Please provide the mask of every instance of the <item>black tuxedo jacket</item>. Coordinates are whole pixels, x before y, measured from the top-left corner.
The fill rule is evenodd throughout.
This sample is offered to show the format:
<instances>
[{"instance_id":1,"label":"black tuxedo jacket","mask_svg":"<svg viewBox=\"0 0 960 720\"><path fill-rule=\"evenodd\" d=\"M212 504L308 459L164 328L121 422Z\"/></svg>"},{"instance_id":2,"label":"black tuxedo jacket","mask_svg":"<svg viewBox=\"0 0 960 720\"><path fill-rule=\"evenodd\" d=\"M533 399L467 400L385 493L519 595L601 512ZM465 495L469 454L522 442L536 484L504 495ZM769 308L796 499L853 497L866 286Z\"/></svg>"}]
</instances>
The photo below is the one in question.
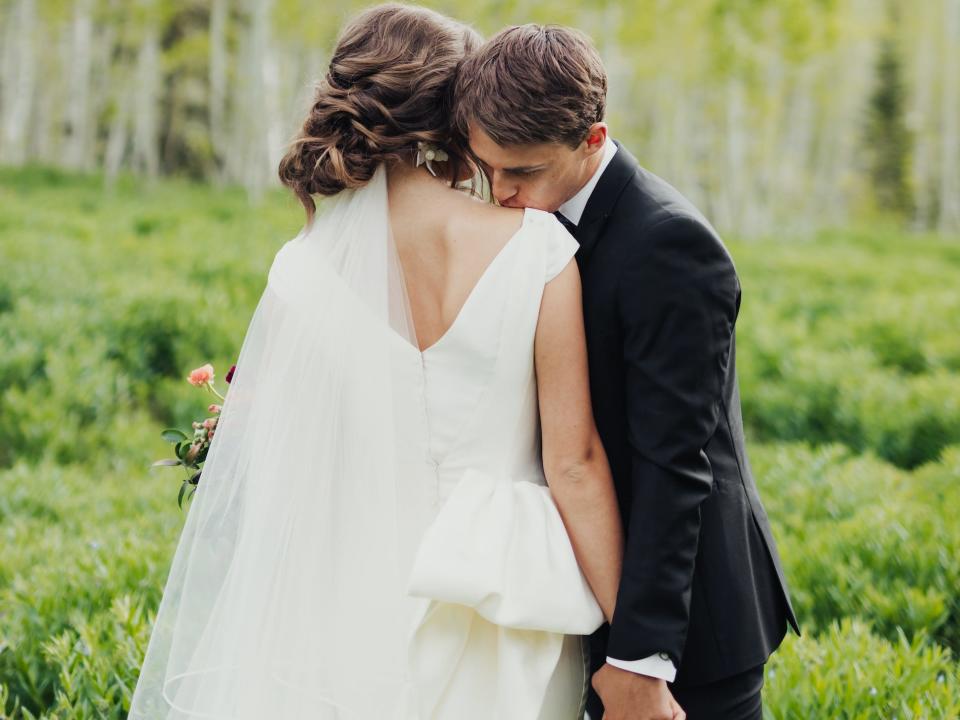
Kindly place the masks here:
<instances>
[{"instance_id":1,"label":"black tuxedo jacket","mask_svg":"<svg viewBox=\"0 0 960 720\"><path fill-rule=\"evenodd\" d=\"M594 416L611 466L626 533L624 565L614 618L591 637L591 658L596 671L607 656L628 661L666 652L678 668L676 684L701 685L764 663L785 635L787 622L799 633L772 533L751 472L745 449L735 365L735 326L742 294L733 261L709 223L677 190L642 167L621 145L592 193L575 234L581 246L576 256L581 274Z\"/></svg>"}]
</instances>

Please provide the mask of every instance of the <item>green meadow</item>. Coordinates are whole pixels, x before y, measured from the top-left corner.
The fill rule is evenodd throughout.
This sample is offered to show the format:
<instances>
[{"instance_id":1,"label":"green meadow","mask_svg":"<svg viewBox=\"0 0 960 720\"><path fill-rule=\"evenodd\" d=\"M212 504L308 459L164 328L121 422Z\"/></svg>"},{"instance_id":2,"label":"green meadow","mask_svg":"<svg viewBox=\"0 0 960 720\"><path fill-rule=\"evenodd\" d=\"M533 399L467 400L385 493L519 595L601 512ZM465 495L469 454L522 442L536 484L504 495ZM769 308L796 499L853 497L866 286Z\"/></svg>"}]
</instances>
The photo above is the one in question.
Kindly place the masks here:
<instances>
[{"instance_id":1,"label":"green meadow","mask_svg":"<svg viewBox=\"0 0 960 720\"><path fill-rule=\"evenodd\" d=\"M277 190L253 207L240 190L171 180L149 183L123 176L109 188L100 176L32 168L0 171L0 624L0 718L124 718L185 512L177 509L180 470L148 466L171 451L159 435L163 427L184 427L204 413L211 397L185 382L188 370L211 361L222 392L224 373L235 359L274 254L300 227L303 212L293 199ZM768 666L765 716L769 719L960 718L960 238L938 238L878 227L823 232L806 239L771 236L762 240L728 242L741 276L743 299L738 327L738 362L751 461L778 539L805 635L789 638Z\"/></svg>"}]
</instances>

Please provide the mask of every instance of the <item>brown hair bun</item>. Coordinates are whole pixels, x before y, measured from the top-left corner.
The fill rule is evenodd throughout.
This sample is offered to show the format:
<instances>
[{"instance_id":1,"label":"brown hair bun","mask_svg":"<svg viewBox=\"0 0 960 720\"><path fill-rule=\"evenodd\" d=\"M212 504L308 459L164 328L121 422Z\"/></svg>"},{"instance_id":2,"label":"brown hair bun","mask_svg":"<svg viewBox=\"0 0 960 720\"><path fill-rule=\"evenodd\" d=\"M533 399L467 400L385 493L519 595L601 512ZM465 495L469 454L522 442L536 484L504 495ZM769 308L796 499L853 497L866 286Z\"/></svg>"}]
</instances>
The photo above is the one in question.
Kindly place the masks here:
<instances>
[{"instance_id":1,"label":"brown hair bun","mask_svg":"<svg viewBox=\"0 0 960 720\"><path fill-rule=\"evenodd\" d=\"M346 189L361 187L371 179L380 163L412 160L419 140L445 146L455 175L465 155L461 141L451 132L450 96L458 64L481 43L478 35L468 27L429 9L387 3L364 12L345 27L338 41L326 76L317 84L313 103L301 129L278 166L280 181L295 192L307 211L308 223L316 212L312 194L334 195Z\"/></svg>"}]
</instances>

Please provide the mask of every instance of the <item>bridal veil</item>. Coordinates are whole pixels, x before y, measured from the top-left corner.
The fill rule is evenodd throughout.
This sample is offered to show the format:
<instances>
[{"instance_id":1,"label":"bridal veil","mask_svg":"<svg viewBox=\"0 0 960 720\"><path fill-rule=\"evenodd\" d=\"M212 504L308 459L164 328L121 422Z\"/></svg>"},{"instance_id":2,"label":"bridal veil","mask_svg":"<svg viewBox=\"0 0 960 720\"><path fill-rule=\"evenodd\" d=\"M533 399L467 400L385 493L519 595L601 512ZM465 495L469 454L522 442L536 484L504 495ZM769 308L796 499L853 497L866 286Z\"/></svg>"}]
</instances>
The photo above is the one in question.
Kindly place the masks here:
<instances>
[{"instance_id":1,"label":"bridal veil","mask_svg":"<svg viewBox=\"0 0 960 720\"><path fill-rule=\"evenodd\" d=\"M388 230L386 172L381 168L367 186L329 199L315 219L277 253L242 346L215 437L177 547L128 717L156 719L309 717L324 720L410 717L410 687L404 673L413 601L404 598L405 579L430 510L417 460L403 455L421 444L403 434L419 432L422 408L414 386L396 373L393 343L416 343L397 255Z\"/></svg>"}]
</instances>

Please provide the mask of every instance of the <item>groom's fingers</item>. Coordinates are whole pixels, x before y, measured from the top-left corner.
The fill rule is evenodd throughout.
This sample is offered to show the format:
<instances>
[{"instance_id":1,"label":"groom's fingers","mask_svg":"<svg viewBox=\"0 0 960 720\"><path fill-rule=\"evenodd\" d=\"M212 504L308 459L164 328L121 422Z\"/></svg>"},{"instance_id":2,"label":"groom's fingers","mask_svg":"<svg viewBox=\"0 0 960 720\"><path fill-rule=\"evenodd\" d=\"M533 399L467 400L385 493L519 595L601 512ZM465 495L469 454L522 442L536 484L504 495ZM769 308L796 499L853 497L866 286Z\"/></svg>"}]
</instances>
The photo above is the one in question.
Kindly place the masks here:
<instances>
[{"instance_id":1,"label":"groom's fingers","mask_svg":"<svg viewBox=\"0 0 960 720\"><path fill-rule=\"evenodd\" d=\"M671 697L671 703L673 712L673 716L672 720L686 720L686 716L685 712L677 702L674 698Z\"/></svg>"}]
</instances>

